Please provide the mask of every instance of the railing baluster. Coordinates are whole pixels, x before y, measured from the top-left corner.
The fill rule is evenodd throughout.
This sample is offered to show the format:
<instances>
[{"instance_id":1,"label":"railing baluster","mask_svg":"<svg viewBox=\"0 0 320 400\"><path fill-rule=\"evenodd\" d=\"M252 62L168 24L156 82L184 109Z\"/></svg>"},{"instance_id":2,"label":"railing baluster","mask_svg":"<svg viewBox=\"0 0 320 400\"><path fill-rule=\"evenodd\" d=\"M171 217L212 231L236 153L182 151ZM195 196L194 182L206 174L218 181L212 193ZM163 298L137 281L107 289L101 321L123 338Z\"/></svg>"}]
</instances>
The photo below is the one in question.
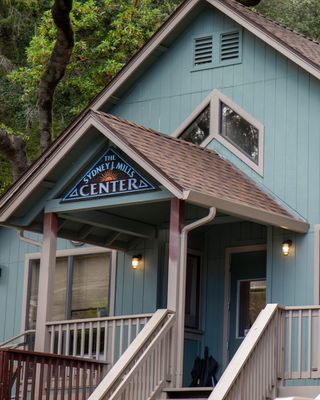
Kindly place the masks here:
<instances>
[{"instance_id":1,"label":"railing baluster","mask_svg":"<svg viewBox=\"0 0 320 400\"><path fill-rule=\"evenodd\" d=\"M55 326L51 326L51 329L48 331L52 332L50 334L50 352L53 353L54 353L55 335Z\"/></svg>"},{"instance_id":2,"label":"railing baluster","mask_svg":"<svg viewBox=\"0 0 320 400\"><path fill-rule=\"evenodd\" d=\"M111 362L113 366L115 362L115 352L116 334L116 330L117 324L116 326L116 322L114 319L112 326L112 335L111 352Z\"/></svg>"},{"instance_id":3,"label":"railing baluster","mask_svg":"<svg viewBox=\"0 0 320 400\"><path fill-rule=\"evenodd\" d=\"M17 365L17 369L16 371L17 375L16 384L16 389L15 400L18 400L20 396L19 397L20 390L21 372L22 365L21 358L19 355L17 362L18 361Z\"/></svg>"},{"instance_id":4,"label":"railing baluster","mask_svg":"<svg viewBox=\"0 0 320 400\"><path fill-rule=\"evenodd\" d=\"M58 349L57 354L60 355L62 354L62 345L63 335L62 330L62 326L60 323L58 330Z\"/></svg>"},{"instance_id":5,"label":"railing baluster","mask_svg":"<svg viewBox=\"0 0 320 400\"><path fill-rule=\"evenodd\" d=\"M302 370L302 320L302 310L299 310L298 313L298 377L301 378Z\"/></svg>"},{"instance_id":6,"label":"railing baluster","mask_svg":"<svg viewBox=\"0 0 320 400\"><path fill-rule=\"evenodd\" d=\"M124 337L123 339L124 331L124 322L122 319L120 322L120 329L119 346L119 358L123 353L123 341Z\"/></svg>"},{"instance_id":7,"label":"railing baluster","mask_svg":"<svg viewBox=\"0 0 320 400\"><path fill-rule=\"evenodd\" d=\"M65 348L64 355L70 355L70 325L69 322L66 326L66 331Z\"/></svg>"},{"instance_id":8,"label":"railing baluster","mask_svg":"<svg viewBox=\"0 0 320 400\"><path fill-rule=\"evenodd\" d=\"M289 311L289 316L288 325L289 323L288 330L288 335L286 335L286 339L288 340L288 353L289 351L288 358L288 372L287 377L289 380L292 376L292 322L293 324L292 317L292 310Z\"/></svg>"},{"instance_id":9,"label":"railing baluster","mask_svg":"<svg viewBox=\"0 0 320 400\"><path fill-rule=\"evenodd\" d=\"M91 321L89 324L89 340L88 357L91 358L92 358L93 350L93 325Z\"/></svg>"},{"instance_id":10,"label":"railing baluster","mask_svg":"<svg viewBox=\"0 0 320 400\"><path fill-rule=\"evenodd\" d=\"M130 317L128 320L128 348L131 343L132 331L132 320Z\"/></svg>"},{"instance_id":11,"label":"railing baluster","mask_svg":"<svg viewBox=\"0 0 320 400\"><path fill-rule=\"evenodd\" d=\"M312 378L312 339L313 341L312 336L312 310L309 310L308 313L308 365L308 378Z\"/></svg>"},{"instance_id":12,"label":"railing baluster","mask_svg":"<svg viewBox=\"0 0 320 400\"><path fill-rule=\"evenodd\" d=\"M105 321L104 328L104 342L103 359L105 361L107 361L108 351L108 337L109 339L108 330L109 328L108 321Z\"/></svg>"},{"instance_id":13,"label":"railing baluster","mask_svg":"<svg viewBox=\"0 0 320 400\"><path fill-rule=\"evenodd\" d=\"M99 360L100 358L100 352L101 334L101 326L100 321L97 322L96 331L96 359Z\"/></svg>"},{"instance_id":14,"label":"railing baluster","mask_svg":"<svg viewBox=\"0 0 320 400\"><path fill-rule=\"evenodd\" d=\"M78 332L78 324L76 323L74 323L73 338L73 350L72 355L75 356L77 355L77 348Z\"/></svg>"},{"instance_id":15,"label":"railing baluster","mask_svg":"<svg viewBox=\"0 0 320 400\"><path fill-rule=\"evenodd\" d=\"M84 357L85 349L85 325L86 324L82 323L81 328L81 347L80 356L83 357Z\"/></svg>"}]
</instances>

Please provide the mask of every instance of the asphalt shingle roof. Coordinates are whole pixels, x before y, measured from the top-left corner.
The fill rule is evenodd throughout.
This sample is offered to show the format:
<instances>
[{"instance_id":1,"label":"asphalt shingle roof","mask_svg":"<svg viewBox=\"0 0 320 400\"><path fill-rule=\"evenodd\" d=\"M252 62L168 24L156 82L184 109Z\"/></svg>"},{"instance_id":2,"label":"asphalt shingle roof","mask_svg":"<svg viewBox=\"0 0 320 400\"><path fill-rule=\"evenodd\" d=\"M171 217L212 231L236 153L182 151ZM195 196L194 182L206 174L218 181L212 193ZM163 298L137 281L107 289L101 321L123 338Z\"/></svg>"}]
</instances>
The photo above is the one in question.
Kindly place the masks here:
<instances>
[{"instance_id":1,"label":"asphalt shingle roof","mask_svg":"<svg viewBox=\"0 0 320 400\"><path fill-rule=\"evenodd\" d=\"M256 183L227 161L219 156L217 152L203 148L185 141L162 134L111 115L98 112L94 112L101 122L110 130L129 145L133 150L138 152L161 173L183 190L190 190L218 198L250 206L259 209L288 217L292 217L287 210L274 199L257 186Z\"/></svg>"}]
</instances>

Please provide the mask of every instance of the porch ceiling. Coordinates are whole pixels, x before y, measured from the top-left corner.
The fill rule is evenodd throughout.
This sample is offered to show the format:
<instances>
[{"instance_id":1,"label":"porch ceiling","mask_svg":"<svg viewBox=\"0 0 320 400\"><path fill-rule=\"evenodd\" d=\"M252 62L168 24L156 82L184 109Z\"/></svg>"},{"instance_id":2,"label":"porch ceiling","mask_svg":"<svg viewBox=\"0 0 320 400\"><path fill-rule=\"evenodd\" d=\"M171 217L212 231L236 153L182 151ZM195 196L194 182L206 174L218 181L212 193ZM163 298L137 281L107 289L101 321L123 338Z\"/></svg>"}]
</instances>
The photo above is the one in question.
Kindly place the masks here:
<instances>
[{"instance_id":1,"label":"porch ceiling","mask_svg":"<svg viewBox=\"0 0 320 400\"><path fill-rule=\"evenodd\" d=\"M260 223L273 225L299 232L307 232L308 224L267 193L249 178L215 152L153 131L115 117L98 112L88 111L82 120L70 126L53 144L48 150L11 188L0 200L0 220L1 224L38 232L42 232L42 221L44 212L56 212L59 218L59 236L66 238L107 246L111 243L116 247L126 248L133 237L154 238L158 227L169 222L169 202L174 196L189 203L187 208L190 220L202 217L207 207L216 207L221 213ZM131 164L160 189L152 192L124 195L72 202L61 202L63 195L79 178L99 155L105 152L111 146L119 150L129 159Z\"/></svg>"}]
</instances>

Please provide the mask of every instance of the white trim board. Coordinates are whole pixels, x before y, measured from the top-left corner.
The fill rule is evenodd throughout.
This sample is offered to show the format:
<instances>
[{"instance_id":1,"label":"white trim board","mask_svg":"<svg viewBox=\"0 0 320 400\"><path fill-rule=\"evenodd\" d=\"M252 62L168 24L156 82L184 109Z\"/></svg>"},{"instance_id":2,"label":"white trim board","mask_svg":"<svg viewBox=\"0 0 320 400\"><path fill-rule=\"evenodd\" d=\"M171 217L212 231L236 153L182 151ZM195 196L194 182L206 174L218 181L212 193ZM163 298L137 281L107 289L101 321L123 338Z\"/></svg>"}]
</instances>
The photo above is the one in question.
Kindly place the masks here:
<instances>
[{"instance_id":1,"label":"white trim board","mask_svg":"<svg viewBox=\"0 0 320 400\"><path fill-rule=\"evenodd\" d=\"M110 303L109 308L109 315L114 317L115 307L116 276L117 256L117 251L97 246L90 246L86 247L80 247L61 250L57 250L56 254L56 258L63 257L85 255L96 254L109 253L111 254L110 271L110 280L109 299ZM24 269L23 292L22 302L21 319L21 332L24 332L25 330L27 319L27 310L28 288L29 281L30 261L35 260L40 260L41 256L41 252L37 252L35 253L27 253L25 256Z\"/></svg>"},{"instance_id":2,"label":"white trim board","mask_svg":"<svg viewBox=\"0 0 320 400\"><path fill-rule=\"evenodd\" d=\"M228 363L228 351L229 329L229 312L230 290L230 272L231 260L232 254L252 252L261 251L267 251L267 244L258 244L256 245L246 245L242 246L232 247L225 248L225 254L224 293L224 312L223 335L223 342L222 361L223 363L222 368L223 370L227 367Z\"/></svg>"},{"instance_id":3,"label":"white trim board","mask_svg":"<svg viewBox=\"0 0 320 400\"><path fill-rule=\"evenodd\" d=\"M233 101L218 90L214 89L195 109L179 127L174 132L172 136L178 138L192 123L207 106L210 106L210 117L209 136L199 145L204 148L207 147L209 143L216 139L219 142L252 169L260 175L263 176L264 153L264 125ZM253 126L258 129L259 133L259 161L257 165L253 160L230 141L223 137L220 132L221 112L221 103L225 104Z\"/></svg>"}]
</instances>

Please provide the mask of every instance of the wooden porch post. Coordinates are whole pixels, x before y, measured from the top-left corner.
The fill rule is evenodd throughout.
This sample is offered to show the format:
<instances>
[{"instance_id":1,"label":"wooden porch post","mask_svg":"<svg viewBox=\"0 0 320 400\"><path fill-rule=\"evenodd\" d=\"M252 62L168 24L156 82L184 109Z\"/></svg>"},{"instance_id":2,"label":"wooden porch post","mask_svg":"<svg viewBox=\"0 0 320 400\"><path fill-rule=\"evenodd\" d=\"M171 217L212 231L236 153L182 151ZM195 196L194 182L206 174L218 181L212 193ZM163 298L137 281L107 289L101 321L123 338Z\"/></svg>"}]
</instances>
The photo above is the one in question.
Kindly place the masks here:
<instances>
[{"instance_id":1,"label":"wooden porch post","mask_svg":"<svg viewBox=\"0 0 320 400\"><path fill-rule=\"evenodd\" d=\"M43 230L43 243L40 262L39 283L36 327L35 350L38 351L47 352L49 349L49 336L46 327L46 323L51 320L53 293L54 274L56 262L56 252L57 230L58 224L57 215L53 213L44 213Z\"/></svg>"},{"instance_id":2,"label":"wooden porch post","mask_svg":"<svg viewBox=\"0 0 320 400\"><path fill-rule=\"evenodd\" d=\"M184 219L184 201L175 198L171 200L170 221L169 250L168 279L167 306L168 309L176 313L176 321L173 336L173 349L180 353L182 347L181 344L177 343L177 330L179 315L178 316L179 304L179 286L180 264L181 234L181 230ZM176 385L182 372L183 371L177 371L177 361L179 354L174 353L172 359L172 363L173 385Z\"/></svg>"}]
</instances>

